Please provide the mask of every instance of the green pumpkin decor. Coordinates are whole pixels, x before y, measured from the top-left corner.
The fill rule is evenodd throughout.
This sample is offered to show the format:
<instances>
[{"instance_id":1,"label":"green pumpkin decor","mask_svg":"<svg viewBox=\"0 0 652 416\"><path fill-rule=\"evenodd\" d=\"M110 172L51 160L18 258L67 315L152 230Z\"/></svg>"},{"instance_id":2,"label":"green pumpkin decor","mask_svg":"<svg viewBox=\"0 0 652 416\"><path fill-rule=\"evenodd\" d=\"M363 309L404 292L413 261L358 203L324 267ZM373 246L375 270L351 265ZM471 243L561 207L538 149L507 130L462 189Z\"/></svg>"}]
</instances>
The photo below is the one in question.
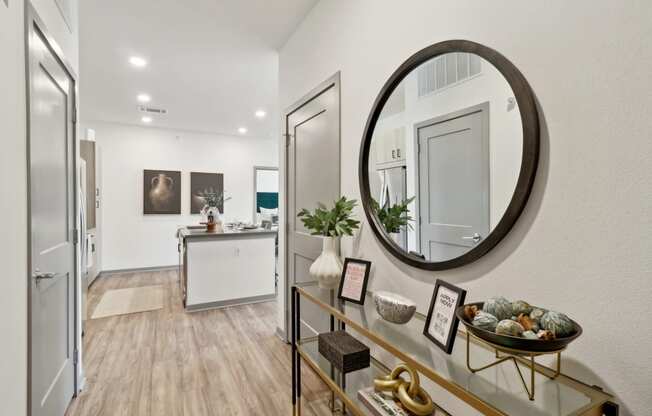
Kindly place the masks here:
<instances>
[{"instance_id":1,"label":"green pumpkin decor","mask_svg":"<svg viewBox=\"0 0 652 416\"><path fill-rule=\"evenodd\" d=\"M493 315L483 311L479 311L476 315L472 321L472 325L488 331L494 332L498 323L498 319Z\"/></svg>"},{"instance_id":2,"label":"green pumpkin decor","mask_svg":"<svg viewBox=\"0 0 652 416\"><path fill-rule=\"evenodd\" d=\"M522 337L525 338L529 339L538 340L539 339L536 333L530 330L529 331L525 331L522 333Z\"/></svg>"},{"instance_id":3,"label":"green pumpkin decor","mask_svg":"<svg viewBox=\"0 0 652 416\"><path fill-rule=\"evenodd\" d=\"M522 300L518 300L514 302L512 302L512 314L516 316L518 316L522 314L530 314L530 313L533 309L533 307L528 303Z\"/></svg>"},{"instance_id":4,"label":"green pumpkin decor","mask_svg":"<svg viewBox=\"0 0 652 416\"><path fill-rule=\"evenodd\" d=\"M495 333L501 335L505 335L518 337L521 336L524 331L522 325L517 322L507 319L500 321L496 327Z\"/></svg>"},{"instance_id":5,"label":"green pumpkin decor","mask_svg":"<svg viewBox=\"0 0 652 416\"><path fill-rule=\"evenodd\" d=\"M513 315L512 310L512 305L510 301L503 297L493 297L486 301L483 307L483 311L493 315L499 320L509 319Z\"/></svg>"},{"instance_id":6,"label":"green pumpkin decor","mask_svg":"<svg viewBox=\"0 0 652 416\"><path fill-rule=\"evenodd\" d=\"M557 337L565 337L571 335L574 331L574 326L571 320L567 316L562 313L557 312L553 311L548 311L542 316L540 320L541 328L548 330L553 333Z\"/></svg>"},{"instance_id":7,"label":"green pumpkin decor","mask_svg":"<svg viewBox=\"0 0 652 416\"><path fill-rule=\"evenodd\" d=\"M546 311L542 309L538 308L533 308L531 312L529 314L530 318L536 322L540 322L541 317L546 313Z\"/></svg>"}]
</instances>

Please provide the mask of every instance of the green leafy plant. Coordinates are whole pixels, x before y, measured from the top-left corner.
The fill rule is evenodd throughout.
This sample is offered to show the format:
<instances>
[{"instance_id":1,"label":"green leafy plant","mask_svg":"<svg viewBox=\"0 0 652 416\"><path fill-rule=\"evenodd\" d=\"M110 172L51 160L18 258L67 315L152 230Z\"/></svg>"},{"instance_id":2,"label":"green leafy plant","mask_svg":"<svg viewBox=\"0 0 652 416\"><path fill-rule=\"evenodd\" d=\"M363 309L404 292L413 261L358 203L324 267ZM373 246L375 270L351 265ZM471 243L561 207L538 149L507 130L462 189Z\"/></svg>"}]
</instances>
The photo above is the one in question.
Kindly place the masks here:
<instances>
[{"instance_id":1,"label":"green leafy plant","mask_svg":"<svg viewBox=\"0 0 652 416\"><path fill-rule=\"evenodd\" d=\"M416 198L413 197L391 206L388 202L381 207L378 202L372 199L372 207L377 216L387 233L399 233L401 227L406 226L412 229L412 225L410 222L415 220L409 215L408 205Z\"/></svg>"},{"instance_id":2,"label":"green leafy plant","mask_svg":"<svg viewBox=\"0 0 652 416\"><path fill-rule=\"evenodd\" d=\"M297 215L301 220L306 228L310 230L312 235L320 235L324 236L337 237L345 235L353 236L353 231L359 228L360 222L352 218L352 213L353 209L357 204L357 200L349 200L345 196L335 201L333 207L329 209L322 203L318 203L318 206L313 213L304 208Z\"/></svg>"}]
</instances>

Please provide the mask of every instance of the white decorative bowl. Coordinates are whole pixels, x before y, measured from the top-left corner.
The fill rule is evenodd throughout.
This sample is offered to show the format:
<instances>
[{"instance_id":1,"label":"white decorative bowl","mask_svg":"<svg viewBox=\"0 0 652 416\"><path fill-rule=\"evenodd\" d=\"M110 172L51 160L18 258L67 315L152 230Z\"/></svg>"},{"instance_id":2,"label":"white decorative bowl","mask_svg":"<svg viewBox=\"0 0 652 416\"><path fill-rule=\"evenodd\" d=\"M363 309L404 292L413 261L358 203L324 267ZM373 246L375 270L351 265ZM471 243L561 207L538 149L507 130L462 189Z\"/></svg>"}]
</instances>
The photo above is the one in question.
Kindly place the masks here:
<instances>
[{"instance_id":1,"label":"white decorative bowl","mask_svg":"<svg viewBox=\"0 0 652 416\"><path fill-rule=\"evenodd\" d=\"M394 293L383 291L378 291L373 294L373 297L376 309L380 316L387 321L398 324L404 324L410 321L416 311L416 303L409 299Z\"/></svg>"}]
</instances>

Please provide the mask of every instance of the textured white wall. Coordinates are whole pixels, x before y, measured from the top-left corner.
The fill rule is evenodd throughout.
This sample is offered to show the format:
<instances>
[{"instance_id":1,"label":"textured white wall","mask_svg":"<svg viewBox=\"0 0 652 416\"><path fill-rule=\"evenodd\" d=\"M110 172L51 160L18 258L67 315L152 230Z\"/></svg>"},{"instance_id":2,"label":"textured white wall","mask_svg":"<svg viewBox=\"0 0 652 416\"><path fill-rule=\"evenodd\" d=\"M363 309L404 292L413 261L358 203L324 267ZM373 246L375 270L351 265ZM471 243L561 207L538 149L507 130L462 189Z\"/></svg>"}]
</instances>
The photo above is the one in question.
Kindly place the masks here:
<instances>
[{"instance_id":1,"label":"textured white wall","mask_svg":"<svg viewBox=\"0 0 652 416\"><path fill-rule=\"evenodd\" d=\"M285 108L320 82L340 69L342 78L342 193L359 198L357 163L360 142L370 106L386 79L409 55L434 42L459 38L476 41L500 51L522 71L536 94L541 107L542 135L541 160L534 190L525 212L507 238L487 256L468 266L444 272L426 272L403 265L381 248L366 223L357 240L344 240L344 254L371 259L375 266L370 289L384 289L402 293L418 302L421 313L426 311L435 279L441 278L467 288L470 302L494 295L521 298L568 313L584 325L585 334L570 347L564 362L564 371L591 384L598 384L618 396L624 415L647 415L652 407L652 335L648 329L652 295L652 150L650 109L652 105L652 24L652 2L577 1L524 2L513 0L498 2L413 0L404 2L369 0L331 0L318 3L280 52L280 108Z\"/></svg>"},{"instance_id":2,"label":"textured white wall","mask_svg":"<svg viewBox=\"0 0 652 416\"><path fill-rule=\"evenodd\" d=\"M0 401L6 414L19 415L26 413L27 355L27 215L25 109L23 11L24 1L12 0L9 9L0 1L0 55L4 58L0 68L0 139L2 149L0 153L0 214L5 220L3 225L5 237L0 241L0 262L3 266L3 273L0 279L0 314L4 317L0 322L0 330L5 340L0 345Z\"/></svg>"},{"instance_id":3,"label":"textured white wall","mask_svg":"<svg viewBox=\"0 0 652 416\"><path fill-rule=\"evenodd\" d=\"M225 136L97 122L85 122L83 127L96 129L96 141L100 147L102 223L102 270L110 270L174 265L178 263L177 243L175 233L178 226L198 224L202 217L189 214L190 171L223 173L226 197L231 196L231 200L225 203L225 220L251 221L253 210L253 166L277 166L277 140ZM182 215L143 215L142 177L143 169L182 170Z\"/></svg>"}]
</instances>

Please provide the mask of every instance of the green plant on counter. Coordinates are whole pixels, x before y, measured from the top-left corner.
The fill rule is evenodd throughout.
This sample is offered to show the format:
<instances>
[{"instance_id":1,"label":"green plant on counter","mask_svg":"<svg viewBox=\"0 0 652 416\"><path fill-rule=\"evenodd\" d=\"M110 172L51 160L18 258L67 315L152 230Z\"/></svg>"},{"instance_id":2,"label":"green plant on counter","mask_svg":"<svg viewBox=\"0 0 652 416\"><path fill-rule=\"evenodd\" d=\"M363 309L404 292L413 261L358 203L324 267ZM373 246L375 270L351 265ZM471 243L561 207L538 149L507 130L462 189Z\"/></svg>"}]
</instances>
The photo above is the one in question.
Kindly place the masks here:
<instances>
[{"instance_id":1,"label":"green plant on counter","mask_svg":"<svg viewBox=\"0 0 652 416\"><path fill-rule=\"evenodd\" d=\"M317 235L333 237L337 237L345 235L352 236L354 231L359 228L360 222L352 218L352 213L353 209L357 204L357 200L349 200L344 196L334 202L334 206L329 209L323 203L319 203L313 214L304 208L297 215L301 220L305 227L310 230L312 235Z\"/></svg>"},{"instance_id":2,"label":"green plant on counter","mask_svg":"<svg viewBox=\"0 0 652 416\"><path fill-rule=\"evenodd\" d=\"M413 230L412 224L409 223L414 220L409 214L408 205L416 198L413 197L391 206L388 202L381 207L376 200L372 199L372 207L377 216L387 233L399 233L401 227L406 226Z\"/></svg>"}]
</instances>

